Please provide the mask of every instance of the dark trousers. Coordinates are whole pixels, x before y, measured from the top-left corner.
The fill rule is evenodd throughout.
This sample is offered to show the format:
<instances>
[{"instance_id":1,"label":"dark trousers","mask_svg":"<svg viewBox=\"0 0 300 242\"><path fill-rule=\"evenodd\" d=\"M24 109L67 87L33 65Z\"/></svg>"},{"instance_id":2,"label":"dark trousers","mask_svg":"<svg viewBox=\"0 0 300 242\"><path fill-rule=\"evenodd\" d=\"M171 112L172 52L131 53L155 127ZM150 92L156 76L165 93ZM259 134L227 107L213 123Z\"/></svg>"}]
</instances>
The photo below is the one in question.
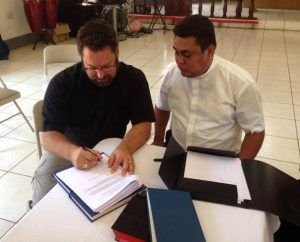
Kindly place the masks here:
<instances>
[{"instance_id":1,"label":"dark trousers","mask_svg":"<svg viewBox=\"0 0 300 242\"><path fill-rule=\"evenodd\" d=\"M292 224L281 218L280 219L281 225L279 229L279 230L274 233L274 241L277 242L290 242L295 241L299 242L300 240L300 228L297 226Z\"/></svg>"},{"instance_id":2,"label":"dark trousers","mask_svg":"<svg viewBox=\"0 0 300 242\"><path fill-rule=\"evenodd\" d=\"M279 230L274 233L274 241L277 242L290 242L295 241L299 242L300 240L300 228L297 226L292 224L285 220L281 218L280 219L281 225L279 229ZM299 184L300 186L300 180L298 180Z\"/></svg>"}]
</instances>

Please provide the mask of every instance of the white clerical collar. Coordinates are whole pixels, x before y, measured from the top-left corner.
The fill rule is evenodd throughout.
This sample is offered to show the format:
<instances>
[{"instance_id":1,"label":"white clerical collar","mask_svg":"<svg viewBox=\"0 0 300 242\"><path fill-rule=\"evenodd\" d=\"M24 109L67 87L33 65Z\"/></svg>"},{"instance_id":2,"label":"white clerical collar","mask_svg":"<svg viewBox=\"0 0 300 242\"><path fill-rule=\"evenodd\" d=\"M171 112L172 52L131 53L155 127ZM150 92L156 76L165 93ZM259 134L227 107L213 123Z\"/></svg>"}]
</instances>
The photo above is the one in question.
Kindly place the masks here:
<instances>
[{"instance_id":1,"label":"white clerical collar","mask_svg":"<svg viewBox=\"0 0 300 242\"><path fill-rule=\"evenodd\" d=\"M199 76L200 79L204 78L206 76L213 70L216 65L215 56L214 56L211 64L208 70L203 74Z\"/></svg>"}]
</instances>

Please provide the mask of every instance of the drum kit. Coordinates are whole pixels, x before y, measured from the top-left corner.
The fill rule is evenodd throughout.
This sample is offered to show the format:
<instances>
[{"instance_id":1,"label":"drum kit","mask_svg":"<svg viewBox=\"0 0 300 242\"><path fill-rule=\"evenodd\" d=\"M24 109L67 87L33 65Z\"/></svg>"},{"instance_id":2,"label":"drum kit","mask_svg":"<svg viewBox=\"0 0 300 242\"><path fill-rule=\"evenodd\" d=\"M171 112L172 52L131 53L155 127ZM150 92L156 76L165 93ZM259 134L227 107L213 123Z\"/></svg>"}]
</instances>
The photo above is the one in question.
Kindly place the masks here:
<instances>
[{"instance_id":1,"label":"drum kit","mask_svg":"<svg viewBox=\"0 0 300 242\"><path fill-rule=\"evenodd\" d=\"M83 6L94 7L94 16L95 18L99 18L107 22L112 24L118 34L125 31L130 25L130 21L129 20L128 15L133 7L133 0L83 0L83 2L79 3L79 4ZM101 9L100 11L98 10Z\"/></svg>"},{"instance_id":2,"label":"drum kit","mask_svg":"<svg viewBox=\"0 0 300 242\"><path fill-rule=\"evenodd\" d=\"M118 40L126 40L127 36L132 37L138 37L144 33L152 33L153 28L154 27L150 25L148 29L145 29L142 24L142 23L137 20L127 17L131 14L134 13L139 5L135 6L136 0L84 0L79 5L93 7L94 9L93 14L95 18L99 18L113 25L115 29L118 34ZM151 6L144 7L145 11L149 12L149 7L151 12ZM155 7L154 9L154 15L156 15ZM146 0L144 0L144 5L146 4ZM144 30L143 33L139 30Z\"/></svg>"}]
</instances>

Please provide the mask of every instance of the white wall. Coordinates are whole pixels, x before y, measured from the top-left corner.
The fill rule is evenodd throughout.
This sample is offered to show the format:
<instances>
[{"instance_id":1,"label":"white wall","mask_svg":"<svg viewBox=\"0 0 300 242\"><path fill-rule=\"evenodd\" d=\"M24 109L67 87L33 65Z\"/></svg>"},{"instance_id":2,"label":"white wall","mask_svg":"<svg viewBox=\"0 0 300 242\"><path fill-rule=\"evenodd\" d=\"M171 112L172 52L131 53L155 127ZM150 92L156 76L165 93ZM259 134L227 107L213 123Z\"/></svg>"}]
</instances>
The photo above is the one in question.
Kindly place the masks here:
<instances>
[{"instance_id":1,"label":"white wall","mask_svg":"<svg viewBox=\"0 0 300 242\"><path fill-rule=\"evenodd\" d=\"M4 40L9 39L23 35L31 32L25 15L23 3L23 0L0 0L0 33L1 35Z\"/></svg>"}]
</instances>

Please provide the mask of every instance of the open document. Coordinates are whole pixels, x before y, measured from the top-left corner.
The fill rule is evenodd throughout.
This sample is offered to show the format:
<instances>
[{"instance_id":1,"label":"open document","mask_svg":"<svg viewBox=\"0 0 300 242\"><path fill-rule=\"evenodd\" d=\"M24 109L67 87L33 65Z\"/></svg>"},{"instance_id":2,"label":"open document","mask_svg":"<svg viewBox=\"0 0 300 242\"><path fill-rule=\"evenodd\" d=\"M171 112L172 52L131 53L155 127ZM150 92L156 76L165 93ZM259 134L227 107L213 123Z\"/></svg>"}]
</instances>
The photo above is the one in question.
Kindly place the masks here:
<instances>
[{"instance_id":1,"label":"open document","mask_svg":"<svg viewBox=\"0 0 300 242\"><path fill-rule=\"evenodd\" d=\"M57 173L56 172L56 176L61 180L87 205L95 212L101 212L105 210L114 204L118 202L129 195L142 186L142 183L139 179L137 175L130 175L122 176L121 171L121 167L114 173L112 174L110 169L105 161L100 161L96 166L89 170L79 170L73 167L70 168Z\"/></svg>"},{"instance_id":2,"label":"open document","mask_svg":"<svg viewBox=\"0 0 300 242\"><path fill-rule=\"evenodd\" d=\"M192 151L188 151L187 153L184 177L188 178L197 179L228 184L236 185L238 194L238 204L245 200L251 200L251 198L240 160L237 158L225 157L221 156L209 155Z\"/></svg>"},{"instance_id":3,"label":"open document","mask_svg":"<svg viewBox=\"0 0 300 242\"><path fill-rule=\"evenodd\" d=\"M104 214L112 208L119 204L119 206L129 201L129 198L144 187L142 183L137 175L129 175L128 173L124 176L122 176L121 171L122 167L120 165L115 173L111 173L111 170L108 166L108 158L104 157L97 165L87 170L79 170L73 167L70 167L60 171L56 172L53 176L59 183L69 194L70 198L80 207L91 220ZM96 150L103 151L108 155L109 155L121 141L121 139L108 139L100 142L95 148ZM92 214L97 213L99 214Z\"/></svg>"}]
</instances>

